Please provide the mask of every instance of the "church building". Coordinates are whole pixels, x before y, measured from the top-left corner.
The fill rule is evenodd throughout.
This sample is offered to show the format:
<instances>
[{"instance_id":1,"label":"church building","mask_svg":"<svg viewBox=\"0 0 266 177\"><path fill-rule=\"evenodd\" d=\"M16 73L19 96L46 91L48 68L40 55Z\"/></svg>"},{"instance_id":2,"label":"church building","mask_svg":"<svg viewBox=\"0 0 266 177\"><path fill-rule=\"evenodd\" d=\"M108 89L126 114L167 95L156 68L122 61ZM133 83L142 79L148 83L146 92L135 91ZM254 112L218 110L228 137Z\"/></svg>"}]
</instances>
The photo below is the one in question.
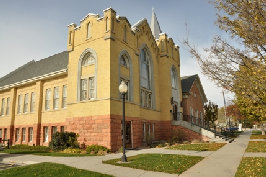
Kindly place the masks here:
<instances>
[{"instance_id":1,"label":"church building","mask_svg":"<svg viewBox=\"0 0 266 177\"><path fill-rule=\"evenodd\" d=\"M79 134L78 142L86 145L97 144L105 146L114 151L120 148L122 144L121 138L122 100L118 88L122 80L128 85L128 91L126 95L126 147L133 148L142 146L151 140L161 140L168 139L171 134L171 129L178 129L178 125L172 123L182 119L182 97L180 73L180 63L179 48L169 36L161 31L158 21L153 11L151 24L144 18L132 26L126 17L118 16L111 7L103 11L103 16L90 13L81 20L79 25L73 24L68 25L67 50L44 59L37 61L31 61L0 79L0 138L9 139L14 144L42 145L47 146L53 133L57 131L71 131Z\"/></svg>"}]
</instances>

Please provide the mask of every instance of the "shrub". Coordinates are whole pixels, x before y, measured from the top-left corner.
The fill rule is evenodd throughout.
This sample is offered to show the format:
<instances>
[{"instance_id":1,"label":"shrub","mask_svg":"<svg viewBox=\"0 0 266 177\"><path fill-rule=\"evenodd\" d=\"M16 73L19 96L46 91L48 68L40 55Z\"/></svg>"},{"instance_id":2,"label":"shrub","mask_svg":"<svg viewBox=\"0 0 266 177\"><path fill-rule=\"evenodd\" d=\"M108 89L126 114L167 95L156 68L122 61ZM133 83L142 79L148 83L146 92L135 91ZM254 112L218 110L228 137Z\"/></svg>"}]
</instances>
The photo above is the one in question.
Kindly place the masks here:
<instances>
[{"instance_id":1,"label":"shrub","mask_svg":"<svg viewBox=\"0 0 266 177\"><path fill-rule=\"evenodd\" d=\"M23 144L18 144L20 145L15 145L10 147L10 149L23 150L38 151L42 151L47 152L45 151L50 151L50 148L46 146L30 146Z\"/></svg>"},{"instance_id":2,"label":"shrub","mask_svg":"<svg viewBox=\"0 0 266 177\"><path fill-rule=\"evenodd\" d=\"M63 150L67 148L79 148L79 144L77 140L78 136L79 135L73 132L57 132L52 135L52 139L50 143L49 142L49 147L54 150L56 151L59 150Z\"/></svg>"},{"instance_id":3,"label":"shrub","mask_svg":"<svg viewBox=\"0 0 266 177\"><path fill-rule=\"evenodd\" d=\"M93 154L97 154L101 155L106 154L103 152L109 153L110 151L110 149L106 148L106 147L95 144L93 145L87 146L86 151L88 152L86 153Z\"/></svg>"},{"instance_id":4,"label":"shrub","mask_svg":"<svg viewBox=\"0 0 266 177\"><path fill-rule=\"evenodd\" d=\"M178 130L172 130L171 133L171 138L169 139L169 143L171 144L180 143L186 140L186 135L184 131L180 129L176 129Z\"/></svg>"},{"instance_id":5,"label":"shrub","mask_svg":"<svg viewBox=\"0 0 266 177\"><path fill-rule=\"evenodd\" d=\"M63 153L75 153L80 154L81 153L81 149L73 148L70 148L63 150Z\"/></svg>"}]
</instances>

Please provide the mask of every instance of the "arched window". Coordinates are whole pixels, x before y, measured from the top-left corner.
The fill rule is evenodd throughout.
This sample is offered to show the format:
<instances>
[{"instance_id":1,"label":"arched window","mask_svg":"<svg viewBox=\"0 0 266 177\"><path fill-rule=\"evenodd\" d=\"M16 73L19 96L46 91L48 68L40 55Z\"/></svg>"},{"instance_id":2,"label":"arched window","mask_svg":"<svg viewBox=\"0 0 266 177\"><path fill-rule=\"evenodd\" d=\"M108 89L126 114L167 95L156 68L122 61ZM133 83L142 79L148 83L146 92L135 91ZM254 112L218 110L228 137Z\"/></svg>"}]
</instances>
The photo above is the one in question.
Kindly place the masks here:
<instances>
[{"instance_id":1,"label":"arched window","mask_svg":"<svg viewBox=\"0 0 266 177\"><path fill-rule=\"evenodd\" d=\"M81 66L85 66L94 64L95 62L95 60L93 56L89 51L84 57L81 62Z\"/></svg>"},{"instance_id":2,"label":"arched window","mask_svg":"<svg viewBox=\"0 0 266 177\"><path fill-rule=\"evenodd\" d=\"M120 60L120 65L128 68L129 66L128 56L126 54L122 54L124 55L121 55Z\"/></svg>"},{"instance_id":3,"label":"arched window","mask_svg":"<svg viewBox=\"0 0 266 177\"><path fill-rule=\"evenodd\" d=\"M78 66L78 81L77 85L78 89L77 88L78 95L77 101L83 101L95 99L96 98L97 82L97 57L95 51L92 49L86 49L81 55ZM90 69L94 68L94 71ZM88 65L93 65L91 66Z\"/></svg>"},{"instance_id":4,"label":"arched window","mask_svg":"<svg viewBox=\"0 0 266 177\"><path fill-rule=\"evenodd\" d=\"M151 87L150 70L150 62L149 55L146 49L142 49L141 52L141 86L147 89L150 89Z\"/></svg>"},{"instance_id":5,"label":"arched window","mask_svg":"<svg viewBox=\"0 0 266 177\"><path fill-rule=\"evenodd\" d=\"M90 38L91 37L91 33L90 35L91 31L90 33L91 29L91 24L89 22L87 25L87 38Z\"/></svg>"},{"instance_id":6,"label":"arched window","mask_svg":"<svg viewBox=\"0 0 266 177\"><path fill-rule=\"evenodd\" d=\"M140 79L141 79L140 83L141 87L141 104L143 107L152 108L152 97L151 80L151 66L149 54L146 48L145 48L141 50L141 54L140 55L141 63L140 68L141 66L141 75Z\"/></svg>"},{"instance_id":7,"label":"arched window","mask_svg":"<svg viewBox=\"0 0 266 177\"><path fill-rule=\"evenodd\" d=\"M171 85L173 89L177 89L177 73L175 67L172 67L171 72Z\"/></svg>"},{"instance_id":8,"label":"arched window","mask_svg":"<svg viewBox=\"0 0 266 177\"><path fill-rule=\"evenodd\" d=\"M126 50L123 50L119 55L119 83L120 85L121 81L124 81L128 87L128 91L125 96L126 100L131 101L133 101L133 72L132 67L131 60L130 56Z\"/></svg>"}]
</instances>

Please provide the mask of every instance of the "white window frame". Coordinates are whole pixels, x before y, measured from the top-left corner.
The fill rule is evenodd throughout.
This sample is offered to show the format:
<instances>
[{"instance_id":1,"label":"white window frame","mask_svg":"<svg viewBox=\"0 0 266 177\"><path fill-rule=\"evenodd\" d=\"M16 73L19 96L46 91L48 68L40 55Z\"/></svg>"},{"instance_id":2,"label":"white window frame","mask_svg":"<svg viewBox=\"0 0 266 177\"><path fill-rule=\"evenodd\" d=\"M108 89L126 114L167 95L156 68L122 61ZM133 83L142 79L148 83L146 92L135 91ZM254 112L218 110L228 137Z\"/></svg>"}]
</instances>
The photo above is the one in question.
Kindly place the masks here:
<instances>
[{"instance_id":1,"label":"white window frame","mask_svg":"<svg viewBox=\"0 0 266 177\"><path fill-rule=\"evenodd\" d=\"M18 142L19 140L19 130L20 132L19 128L16 128L16 134L15 141Z\"/></svg>"},{"instance_id":2,"label":"white window frame","mask_svg":"<svg viewBox=\"0 0 266 177\"><path fill-rule=\"evenodd\" d=\"M32 92L31 95L31 99L30 108L30 112L34 112L35 110L35 92Z\"/></svg>"},{"instance_id":3,"label":"white window frame","mask_svg":"<svg viewBox=\"0 0 266 177\"><path fill-rule=\"evenodd\" d=\"M18 103L17 110L17 114L21 114L21 110L22 106L21 103L22 105L22 95L18 95Z\"/></svg>"},{"instance_id":4,"label":"white window frame","mask_svg":"<svg viewBox=\"0 0 266 177\"><path fill-rule=\"evenodd\" d=\"M88 90L89 95L88 95L90 100L93 99L95 99L95 77L93 76L94 77L89 77L88 81L89 81L88 87L89 86L88 88L89 92Z\"/></svg>"},{"instance_id":5,"label":"white window frame","mask_svg":"<svg viewBox=\"0 0 266 177\"><path fill-rule=\"evenodd\" d=\"M143 126L143 141L146 142L146 123L144 121Z\"/></svg>"},{"instance_id":6,"label":"white window frame","mask_svg":"<svg viewBox=\"0 0 266 177\"><path fill-rule=\"evenodd\" d=\"M27 113L28 111L29 95L27 92L24 97L24 102L23 109L23 113Z\"/></svg>"},{"instance_id":7,"label":"white window frame","mask_svg":"<svg viewBox=\"0 0 266 177\"><path fill-rule=\"evenodd\" d=\"M26 140L26 128L22 128L22 142L25 142Z\"/></svg>"},{"instance_id":8,"label":"white window frame","mask_svg":"<svg viewBox=\"0 0 266 177\"><path fill-rule=\"evenodd\" d=\"M88 79L86 78L81 78L80 83L81 84L80 89L80 101L86 101L88 98Z\"/></svg>"},{"instance_id":9,"label":"white window frame","mask_svg":"<svg viewBox=\"0 0 266 177\"><path fill-rule=\"evenodd\" d=\"M67 106L67 85L63 85L62 94L62 108L66 108Z\"/></svg>"},{"instance_id":10,"label":"white window frame","mask_svg":"<svg viewBox=\"0 0 266 177\"><path fill-rule=\"evenodd\" d=\"M29 142L32 142L33 138L33 128L31 126L29 129Z\"/></svg>"},{"instance_id":11,"label":"white window frame","mask_svg":"<svg viewBox=\"0 0 266 177\"><path fill-rule=\"evenodd\" d=\"M54 87L53 100L53 109L55 110L59 109L59 87Z\"/></svg>"},{"instance_id":12,"label":"white window frame","mask_svg":"<svg viewBox=\"0 0 266 177\"><path fill-rule=\"evenodd\" d=\"M44 142L48 142L49 138L49 134L47 133L49 133L48 126L46 126L43 128L44 136Z\"/></svg>"},{"instance_id":13,"label":"white window frame","mask_svg":"<svg viewBox=\"0 0 266 177\"><path fill-rule=\"evenodd\" d=\"M10 97L8 97L7 100L6 111L6 115L9 115L10 111Z\"/></svg>"},{"instance_id":14,"label":"white window frame","mask_svg":"<svg viewBox=\"0 0 266 177\"><path fill-rule=\"evenodd\" d=\"M4 116L5 114L5 98L2 98L1 105L1 116Z\"/></svg>"},{"instance_id":15,"label":"white window frame","mask_svg":"<svg viewBox=\"0 0 266 177\"><path fill-rule=\"evenodd\" d=\"M48 110L50 110L50 102L51 94L51 90L49 87L47 90L46 88L45 101L45 108L46 112Z\"/></svg>"}]
</instances>

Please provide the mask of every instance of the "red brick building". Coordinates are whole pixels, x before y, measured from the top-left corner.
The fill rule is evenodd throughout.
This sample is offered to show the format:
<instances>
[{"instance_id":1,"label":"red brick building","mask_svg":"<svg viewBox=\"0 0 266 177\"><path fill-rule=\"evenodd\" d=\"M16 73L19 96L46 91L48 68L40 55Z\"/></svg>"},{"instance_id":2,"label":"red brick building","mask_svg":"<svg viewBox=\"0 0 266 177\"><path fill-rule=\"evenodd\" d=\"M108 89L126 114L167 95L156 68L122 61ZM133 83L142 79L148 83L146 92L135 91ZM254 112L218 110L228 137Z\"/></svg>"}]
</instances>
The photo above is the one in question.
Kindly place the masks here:
<instances>
[{"instance_id":1,"label":"red brick building","mask_svg":"<svg viewBox=\"0 0 266 177\"><path fill-rule=\"evenodd\" d=\"M181 78L182 86L182 95L183 101L182 99L183 107L183 120L187 121L200 126L203 126L204 122L203 119L204 111L203 107L207 100L206 96L203 89L199 76L197 74L195 75L189 76L185 76Z\"/></svg>"}]
</instances>

